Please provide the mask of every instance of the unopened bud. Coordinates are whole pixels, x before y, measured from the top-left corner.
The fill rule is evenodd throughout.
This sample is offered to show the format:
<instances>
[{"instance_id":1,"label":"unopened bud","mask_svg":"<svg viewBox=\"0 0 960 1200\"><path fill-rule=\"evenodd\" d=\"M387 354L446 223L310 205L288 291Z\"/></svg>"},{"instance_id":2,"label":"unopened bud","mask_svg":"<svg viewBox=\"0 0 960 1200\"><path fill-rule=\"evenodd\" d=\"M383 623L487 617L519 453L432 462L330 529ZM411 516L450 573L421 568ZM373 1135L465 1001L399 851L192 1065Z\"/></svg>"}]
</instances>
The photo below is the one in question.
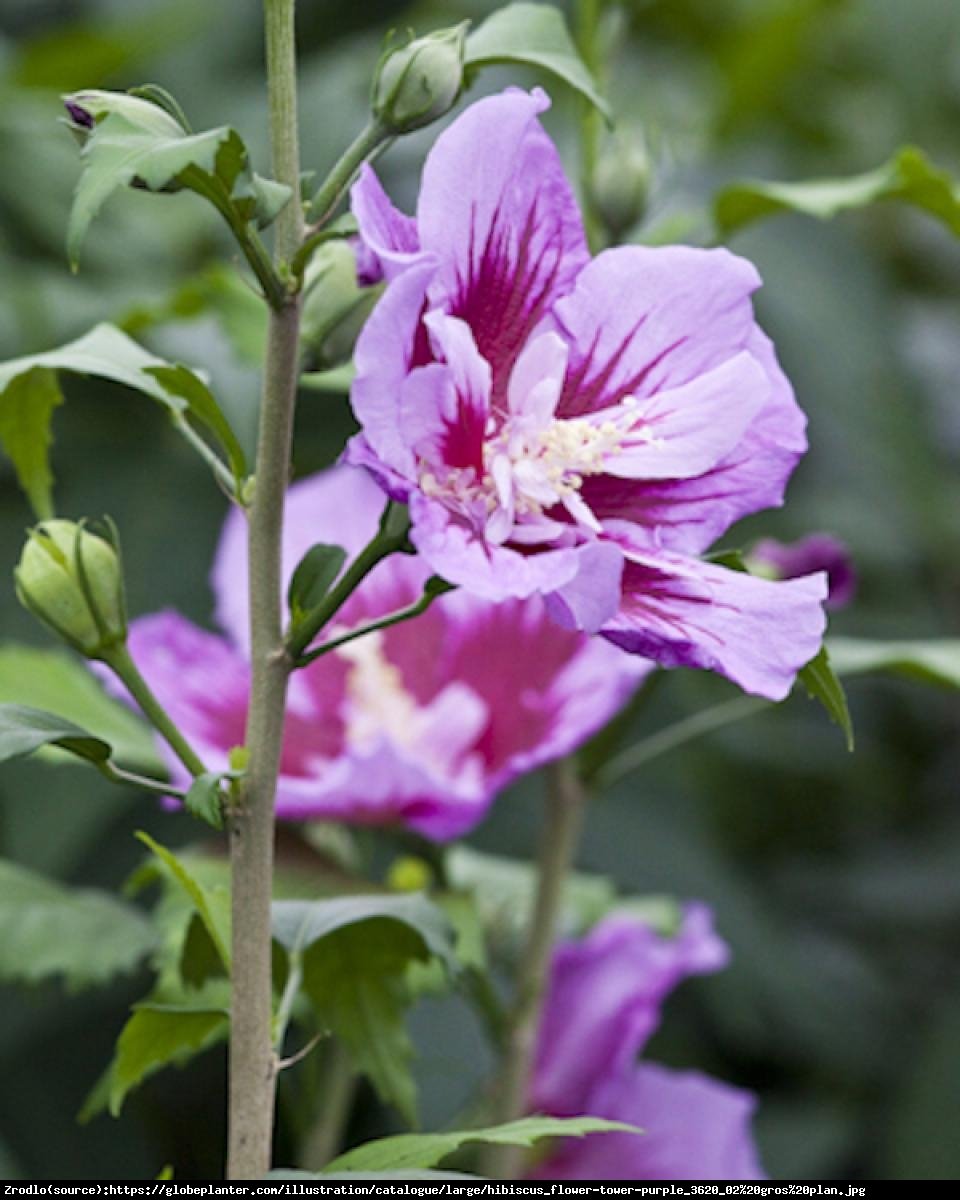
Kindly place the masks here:
<instances>
[{"instance_id":1,"label":"unopened bud","mask_svg":"<svg viewBox=\"0 0 960 1200\"><path fill-rule=\"evenodd\" d=\"M184 136L184 128L172 115L159 105L145 99L125 93L94 89L90 89L64 96L63 100L68 116L68 126L81 143L85 142L97 122L111 115L119 115L132 126L156 136L179 138Z\"/></svg>"},{"instance_id":2,"label":"unopened bud","mask_svg":"<svg viewBox=\"0 0 960 1200\"><path fill-rule=\"evenodd\" d=\"M31 531L14 574L18 598L24 606L82 654L94 658L126 639L126 620L121 567L116 549L110 542L74 522L56 519L43 522Z\"/></svg>"},{"instance_id":3,"label":"unopened bud","mask_svg":"<svg viewBox=\"0 0 960 1200\"><path fill-rule=\"evenodd\" d=\"M374 114L392 134L404 134L423 127L442 117L453 107L463 88L465 41L468 23L464 22L457 26L433 32L387 52L381 60L374 83L372 103Z\"/></svg>"},{"instance_id":4,"label":"unopened bud","mask_svg":"<svg viewBox=\"0 0 960 1200\"><path fill-rule=\"evenodd\" d=\"M646 210L651 178L651 164L645 141L640 133L629 138L619 137L610 142L597 163L590 188L593 205L611 240L616 241L641 220Z\"/></svg>"},{"instance_id":5,"label":"unopened bud","mask_svg":"<svg viewBox=\"0 0 960 1200\"><path fill-rule=\"evenodd\" d=\"M313 256L305 278L301 333L305 370L326 370L345 362L351 357L356 340L382 289L375 287L361 288L357 281L357 266L354 251L345 240L327 242Z\"/></svg>"}]
</instances>

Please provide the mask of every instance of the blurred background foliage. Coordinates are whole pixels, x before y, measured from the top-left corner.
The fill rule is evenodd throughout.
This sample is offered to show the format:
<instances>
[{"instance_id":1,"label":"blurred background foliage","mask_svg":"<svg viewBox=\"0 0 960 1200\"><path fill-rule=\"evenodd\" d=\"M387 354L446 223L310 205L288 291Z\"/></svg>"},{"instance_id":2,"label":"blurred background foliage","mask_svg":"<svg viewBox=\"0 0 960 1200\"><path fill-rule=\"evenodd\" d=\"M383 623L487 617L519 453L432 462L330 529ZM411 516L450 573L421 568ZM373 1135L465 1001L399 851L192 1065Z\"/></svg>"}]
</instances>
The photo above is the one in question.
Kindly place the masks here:
<instances>
[{"instance_id":1,"label":"blurred background foliage","mask_svg":"<svg viewBox=\"0 0 960 1200\"><path fill-rule=\"evenodd\" d=\"M735 955L726 973L687 984L671 1002L650 1054L754 1088L762 1097L756 1126L767 1168L776 1178L954 1178L960 1176L960 808L960 717L955 697L905 681L865 677L848 688L859 741L852 757L820 709L799 697L662 757L594 803L580 865L610 874L624 891L707 899ZM811 452L796 474L788 506L726 539L736 545L763 531L789 538L824 528L848 541L862 581L856 603L833 619L835 632L884 637L956 635L960 618L960 404L960 242L923 214L890 203L826 223L786 216L749 228L732 245L757 263L766 282L758 307L810 419ZM0 0L0 360L54 346L109 316L161 353L209 367L217 393L246 438L255 424L256 373L205 307L223 289L224 239L215 216L186 196L118 195L92 231L79 275L67 271L63 231L78 167L75 144L58 124L58 94L82 86L127 87L150 79L177 94L197 128L233 123L265 169L259 0ZM641 240L707 240L712 195L743 175L793 180L870 169L906 141L923 147L944 169L960 171L960 8L951 0L631 0L612 15L609 92L624 127L645 129L657 176ZM68 996L56 985L0 992L0 1174L9 1179L147 1177L174 1161L178 1178L215 1178L221 1164L224 1055L220 1051L153 1080L129 1099L119 1123L103 1116L81 1129L74 1120L146 976L103 990ZM55 417L59 509L66 515L113 513L124 535L133 614L170 606L208 622L207 572L225 503L155 408L118 388L67 379L68 404ZM0 854L72 883L117 887L141 857L131 831L141 826L174 846L196 835L196 826L82 770L28 761L0 775ZM431 27L490 12L488 0L419 4L301 0L303 161L322 169L360 126L381 37L389 26ZM414 1013L426 1129L456 1115L486 1066L478 1026L459 1001L428 999ZM481 849L525 857L535 844L540 783L532 778L504 796L470 842ZM734 694L721 680L677 674L658 680L629 734L638 737ZM297 470L304 474L332 460L351 424L341 397L306 392L298 418ZM0 463L0 559L9 577L29 516L7 462ZM391 191L409 207L431 131L400 142L381 164ZM576 172L577 101L557 89L550 124ZM6 587L0 593L3 641L43 641ZM355 1138L387 1130L391 1118L363 1091L350 1134ZM490 74L484 89L518 77Z\"/></svg>"}]
</instances>

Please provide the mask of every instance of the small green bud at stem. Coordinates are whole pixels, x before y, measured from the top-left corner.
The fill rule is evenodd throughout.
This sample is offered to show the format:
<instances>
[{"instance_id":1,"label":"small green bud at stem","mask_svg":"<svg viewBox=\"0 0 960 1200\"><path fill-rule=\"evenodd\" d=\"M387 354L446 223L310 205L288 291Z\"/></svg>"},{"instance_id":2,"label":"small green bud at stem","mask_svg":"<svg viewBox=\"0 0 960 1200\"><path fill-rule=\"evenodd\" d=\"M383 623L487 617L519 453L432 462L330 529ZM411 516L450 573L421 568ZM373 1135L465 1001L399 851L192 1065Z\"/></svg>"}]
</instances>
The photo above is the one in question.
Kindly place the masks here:
<instances>
[{"instance_id":1,"label":"small green bud at stem","mask_svg":"<svg viewBox=\"0 0 960 1200\"><path fill-rule=\"evenodd\" d=\"M92 658L101 657L105 651L125 641L127 629L121 568L117 551L107 540L86 530L83 525L64 520L49 520L31 530L14 575L18 598L25 607L83 655Z\"/></svg>"},{"instance_id":2,"label":"small green bud at stem","mask_svg":"<svg viewBox=\"0 0 960 1200\"><path fill-rule=\"evenodd\" d=\"M387 52L381 60L374 83L372 105L375 116L391 134L404 134L423 127L442 117L453 107L463 88L465 38L469 23L465 23L412 40L407 44Z\"/></svg>"},{"instance_id":3,"label":"small green bud at stem","mask_svg":"<svg viewBox=\"0 0 960 1200\"><path fill-rule=\"evenodd\" d=\"M650 158L642 134L638 133L629 138L621 136L611 141L601 155L590 183L590 194L593 207L611 240L615 242L640 221L645 214L652 174Z\"/></svg>"}]
</instances>

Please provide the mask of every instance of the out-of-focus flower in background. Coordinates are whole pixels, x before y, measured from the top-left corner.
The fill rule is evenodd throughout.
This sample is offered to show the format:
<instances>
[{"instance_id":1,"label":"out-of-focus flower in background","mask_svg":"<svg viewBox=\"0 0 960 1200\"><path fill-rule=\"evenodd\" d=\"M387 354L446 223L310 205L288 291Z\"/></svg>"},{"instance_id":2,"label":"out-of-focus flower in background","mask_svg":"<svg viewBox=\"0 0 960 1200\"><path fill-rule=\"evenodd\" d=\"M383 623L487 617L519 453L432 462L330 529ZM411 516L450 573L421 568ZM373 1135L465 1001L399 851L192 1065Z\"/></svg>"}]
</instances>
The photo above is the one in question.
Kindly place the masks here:
<instances>
[{"instance_id":1,"label":"out-of-focus flower in background","mask_svg":"<svg viewBox=\"0 0 960 1200\"><path fill-rule=\"evenodd\" d=\"M481 819L498 791L520 774L571 751L608 721L651 668L649 664L621 654L604 642L562 628L548 618L538 597L495 604L461 593L447 593L418 618L362 637L320 658L291 678L277 806L278 817L297 820L317 818L372 824L401 823L439 841L464 833ZM171 611L133 621L128 648L141 672L211 770L227 770L229 750L243 743L249 688L245 530L243 514L234 509L224 528L213 572L217 617L224 634L209 633ZM292 486L283 550L287 579L304 553L317 541L342 545L352 559L375 534L384 503L382 492L365 472L343 465ZM418 556L395 555L380 564L339 613L328 637L414 604L431 572ZM182 783L182 768L170 758L171 774Z\"/></svg>"},{"instance_id":2,"label":"out-of-focus flower in background","mask_svg":"<svg viewBox=\"0 0 960 1200\"><path fill-rule=\"evenodd\" d=\"M535 1168L534 1176L546 1179L764 1179L749 1125L756 1102L751 1094L694 1071L673 1070L648 1062L637 1063L637 1057L660 1022L660 1010L670 992L688 976L716 971L728 964L728 947L713 931L711 911L703 904L687 904L676 936L664 938L636 916L614 912L597 925L584 939L563 941L556 947L539 1037L536 1067L529 1098L530 1110L564 1117L585 1114L626 1122L643 1130L643 1134L613 1133L566 1141Z\"/></svg>"},{"instance_id":3,"label":"out-of-focus flower in background","mask_svg":"<svg viewBox=\"0 0 960 1200\"><path fill-rule=\"evenodd\" d=\"M843 541L829 533L816 532L789 544L773 539L761 539L748 552L745 559L751 571L777 580L790 579L822 571L827 573L828 585L827 608L836 610L847 606L854 598L858 584L857 575L849 549Z\"/></svg>"}]
</instances>

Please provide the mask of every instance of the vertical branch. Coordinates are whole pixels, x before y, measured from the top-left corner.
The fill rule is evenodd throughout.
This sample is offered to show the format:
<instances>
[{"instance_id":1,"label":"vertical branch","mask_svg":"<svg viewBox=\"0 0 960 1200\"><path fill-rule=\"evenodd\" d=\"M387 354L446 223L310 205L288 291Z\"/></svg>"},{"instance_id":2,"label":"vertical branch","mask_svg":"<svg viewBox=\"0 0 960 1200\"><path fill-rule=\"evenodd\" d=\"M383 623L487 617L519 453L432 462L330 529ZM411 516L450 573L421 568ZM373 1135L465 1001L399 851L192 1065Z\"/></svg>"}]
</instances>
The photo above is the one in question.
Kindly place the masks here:
<instances>
[{"instance_id":1,"label":"vertical branch","mask_svg":"<svg viewBox=\"0 0 960 1200\"><path fill-rule=\"evenodd\" d=\"M533 913L522 953L513 1009L509 1019L497 1100L497 1119L505 1122L524 1116L529 1085L534 1065L538 1031L554 943L560 916L565 881L574 859L581 829L586 797L573 759L565 759L549 768L547 800L538 869L538 883ZM499 1146L492 1149L487 1166L494 1177L517 1178L523 1151L517 1147Z\"/></svg>"},{"instance_id":2,"label":"vertical branch","mask_svg":"<svg viewBox=\"0 0 960 1200\"><path fill-rule=\"evenodd\" d=\"M270 1164L276 1085L276 1062L271 1035L272 998L270 908L272 895L274 840L274 798L279 767L289 663L282 640L281 555L284 503L289 471L298 370L299 300L293 294L271 309L263 384L254 496L249 515L248 541L252 679L246 738L250 765L230 823L233 964L230 1060L228 1178L253 1180L265 1174ZM294 197L277 221L275 255L279 263L290 261L302 238L296 92L294 0L264 0L268 92L274 176L293 189Z\"/></svg>"}]
</instances>

